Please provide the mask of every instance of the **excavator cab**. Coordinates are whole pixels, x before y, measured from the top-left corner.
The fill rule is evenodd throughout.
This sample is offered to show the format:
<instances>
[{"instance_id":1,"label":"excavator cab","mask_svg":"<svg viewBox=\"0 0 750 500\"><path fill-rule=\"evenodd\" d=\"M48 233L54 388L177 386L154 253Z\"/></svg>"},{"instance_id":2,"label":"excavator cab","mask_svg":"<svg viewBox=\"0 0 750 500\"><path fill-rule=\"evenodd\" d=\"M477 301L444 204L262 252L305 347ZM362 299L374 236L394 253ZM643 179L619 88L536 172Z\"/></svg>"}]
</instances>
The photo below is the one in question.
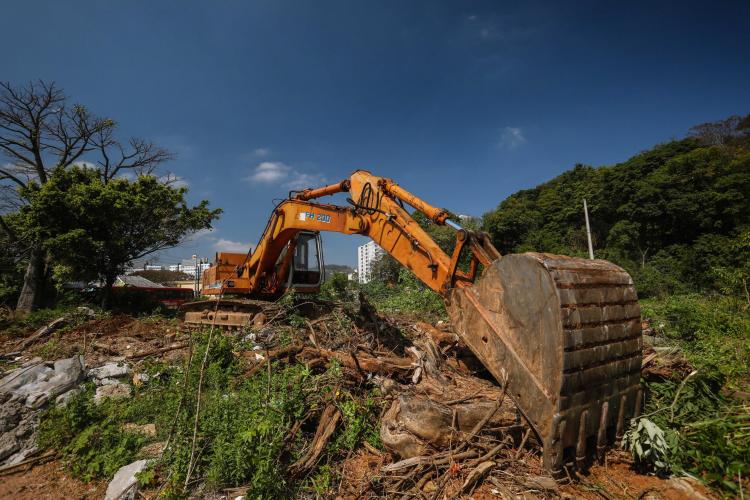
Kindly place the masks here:
<instances>
[{"instance_id":1,"label":"excavator cab","mask_svg":"<svg viewBox=\"0 0 750 500\"><path fill-rule=\"evenodd\" d=\"M319 232L300 231L297 235L293 244L294 252L291 271L289 274L287 288L293 288L302 291L315 291L322 284L324 277L324 267L321 237Z\"/></svg>"}]
</instances>

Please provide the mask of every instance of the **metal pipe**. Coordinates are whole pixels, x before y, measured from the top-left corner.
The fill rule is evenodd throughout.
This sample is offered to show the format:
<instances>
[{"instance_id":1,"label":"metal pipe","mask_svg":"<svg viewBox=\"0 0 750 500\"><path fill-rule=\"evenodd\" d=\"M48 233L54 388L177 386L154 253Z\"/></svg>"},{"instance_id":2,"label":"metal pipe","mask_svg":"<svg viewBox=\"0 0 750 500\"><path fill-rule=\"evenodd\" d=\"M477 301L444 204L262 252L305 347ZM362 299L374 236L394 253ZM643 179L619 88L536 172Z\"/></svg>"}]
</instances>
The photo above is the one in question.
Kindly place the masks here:
<instances>
[{"instance_id":1,"label":"metal pipe","mask_svg":"<svg viewBox=\"0 0 750 500\"><path fill-rule=\"evenodd\" d=\"M428 217L434 222L440 225L445 225L449 215L447 210L435 207L404 189L389 179L381 179L380 184L381 188L385 191L413 207Z\"/></svg>"},{"instance_id":2,"label":"metal pipe","mask_svg":"<svg viewBox=\"0 0 750 500\"><path fill-rule=\"evenodd\" d=\"M300 200L304 201L313 199L342 192L347 192L350 188L350 182L348 179L337 183L328 185L315 189L306 189L296 194L294 198Z\"/></svg>"},{"instance_id":3,"label":"metal pipe","mask_svg":"<svg viewBox=\"0 0 750 500\"><path fill-rule=\"evenodd\" d=\"M445 224L451 227L457 231L459 231L463 229L460 225L450 220L451 219L446 219Z\"/></svg>"}]
</instances>

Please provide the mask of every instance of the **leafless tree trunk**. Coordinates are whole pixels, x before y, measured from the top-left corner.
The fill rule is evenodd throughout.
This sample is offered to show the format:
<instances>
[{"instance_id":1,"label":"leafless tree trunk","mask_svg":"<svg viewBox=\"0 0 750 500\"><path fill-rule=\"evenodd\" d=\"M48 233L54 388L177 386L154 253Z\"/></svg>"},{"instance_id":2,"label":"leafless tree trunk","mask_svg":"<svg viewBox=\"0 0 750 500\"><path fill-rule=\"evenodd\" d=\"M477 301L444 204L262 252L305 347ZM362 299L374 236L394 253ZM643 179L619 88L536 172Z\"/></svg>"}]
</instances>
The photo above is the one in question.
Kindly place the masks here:
<instances>
[{"instance_id":1,"label":"leafless tree trunk","mask_svg":"<svg viewBox=\"0 0 750 500\"><path fill-rule=\"evenodd\" d=\"M646 247L643 251L639 246L638 250L641 255L641 269L645 268L646 257L650 247Z\"/></svg>"},{"instance_id":2,"label":"leafless tree trunk","mask_svg":"<svg viewBox=\"0 0 750 500\"><path fill-rule=\"evenodd\" d=\"M170 153L145 140L132 138L125 145L115 138L116 123L110 119L94 117L84 106L78 104L70 105L64 93L53 83L39 81L16 87L7 82L0 82L0 155L4 156L8 163L0 162L0 195L4 198L16 197L24 204L23 190L34 184L45 184L55 168L67 168L76 164L95 165L103 182L107 182L129 169L137 174L152 173L157 166L171 157ZM22 313L30 311L39 305L46 275L46 256L41 241L27 241L23 243L29 250L29 263L16 310ZM0 206L14 205L11 201Z\"/></svg>"},{"instance_id":3,"label":"leafless tree trunk","mask_svg":"<svg viewBox=\"0 0 750 500\"><path fill-rule=\"evenodd\" d=\"M18 313L25 314L31 311L37 307L41 298L40 296L44 285L45 265L45 252L38 248L32 248L30 254L29 261L24 278L24 283L18 301L16 309Z\"/></svg>"}]
</instances>

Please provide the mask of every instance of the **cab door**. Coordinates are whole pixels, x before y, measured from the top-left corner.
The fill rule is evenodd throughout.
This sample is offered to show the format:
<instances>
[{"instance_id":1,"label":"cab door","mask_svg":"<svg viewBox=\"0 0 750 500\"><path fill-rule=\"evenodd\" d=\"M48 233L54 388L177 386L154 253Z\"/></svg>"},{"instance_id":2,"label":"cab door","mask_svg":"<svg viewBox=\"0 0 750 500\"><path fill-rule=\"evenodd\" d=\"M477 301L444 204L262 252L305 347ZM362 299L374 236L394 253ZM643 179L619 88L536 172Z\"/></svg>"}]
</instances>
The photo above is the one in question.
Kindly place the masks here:
<instances>
[{"instance_id":1,"label":"cab door","mask_svg":"<svg viewBox=\"0 0 750 500\"><path fill-rule=\"evenodd\" d=\"M298 233L294 247L294 255L292 261L292 271L289 275L289 285L301 291L318 289L324 280L324 265L321 238L319 232L312 232L305 231Z\"/></svg>"}]
</instances>

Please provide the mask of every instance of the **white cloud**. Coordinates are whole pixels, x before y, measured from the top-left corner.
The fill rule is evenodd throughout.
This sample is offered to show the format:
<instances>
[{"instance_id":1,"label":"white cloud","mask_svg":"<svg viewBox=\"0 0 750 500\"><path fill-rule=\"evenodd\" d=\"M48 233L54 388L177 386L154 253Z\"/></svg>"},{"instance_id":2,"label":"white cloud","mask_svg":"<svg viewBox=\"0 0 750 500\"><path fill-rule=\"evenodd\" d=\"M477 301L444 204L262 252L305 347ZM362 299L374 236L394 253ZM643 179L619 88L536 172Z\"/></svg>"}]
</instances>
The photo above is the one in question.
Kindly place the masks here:
<instances>
[{"instance_id":1,"label":"white cloud","mask_svg":"<svg viewBox=\"0 0 750 500\"><path fill-rule=\"evenodd\" d=\"M321 174L301 172L281 162L274 162L266 161L257 165L254 170L245 180L257 184L279 184L283 187L293 189L300 189L310 187L314 187L326 181Z\"/></svg>"},{"instance_id":2,"label":"white cloud","mask_svg":"<svg viewBox=\"0 0 750 500\"><path fill-rule=\"evenodd\" d=\"M255 157L265 157L269 155L270 153L270 149L266 148L258 148L254 150L253 150L251 154Z\"/></svg>"},{"instance_id":3,"label":"white cloud","mask_svg":"<svg viewBox=\"0 0 750 500\"><path fill-rule=\"evenodd\" d=\"M288 166L281 162L262 162L257 165L254 171L250 176L246 177L246 180L255 183L262 183L271 184L280 182L286 179L292 169Z\"/></svg>"},{"instance_id":4,"label":"white cloud","mask_svg":"<svg viewBox=\"0 0 750 500\"><path fill-rule=\"evenodd\" d=\"M298 189L312 188L317 187L325 183L325 177L319 174L314 174L302 173L294 171L289 181L284 183L283 186L288 188L297 190Z\"/></svg>"},{"instance_id":5,"label":"white cloud","mask_svg":"<svg viewBox=\"0 0 750 500\"><path fill-rule=\"evenodd\" d=\"M192 241L203 239L214 240L213 236L219 231L214 228L206 228L198 231L192 234L187 238Z\"/></svg>"},{"instance_id":6,"label":"white cloud","mask_svg":"<svg viewBox=\"0 0 750 500\"><path fill-rule=\"evenodd\" d=\"M507 126L503 129L498 146L501 148L510 150L518 148L527 142L522 129L519 127L513 127Z\"/></svg>"},{"instance_id":7,"label":"white cloud","mask_svg":"<svg viewBox=\"0 0 750 500\"><path fill-rule=\"evenodd\" d=\"M247 243L241 242L225 239L218 239L213 245L213 249L216 251L220 251L238 253L244 253L251 249L254 245Z\"/></svg>"}]
</instances>

